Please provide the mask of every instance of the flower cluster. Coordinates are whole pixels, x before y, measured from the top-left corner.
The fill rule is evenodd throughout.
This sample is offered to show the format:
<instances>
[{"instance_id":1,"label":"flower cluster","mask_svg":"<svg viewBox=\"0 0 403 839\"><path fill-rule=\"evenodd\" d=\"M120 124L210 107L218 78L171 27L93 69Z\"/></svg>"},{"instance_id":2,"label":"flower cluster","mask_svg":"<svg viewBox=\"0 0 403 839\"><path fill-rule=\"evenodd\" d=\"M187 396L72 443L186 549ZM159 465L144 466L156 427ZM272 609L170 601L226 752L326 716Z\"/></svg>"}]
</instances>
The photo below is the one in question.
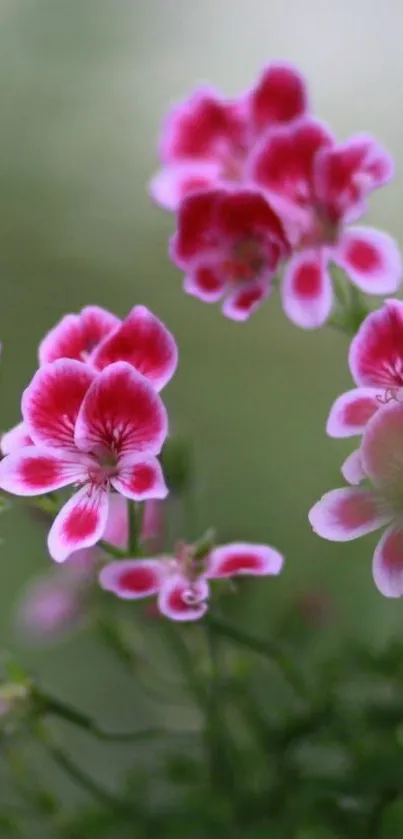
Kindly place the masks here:
<instances>
[{"instance_id":1,"label":"flower cluster","mask_svg":"<svg viewBox=\"0 0 403 839\"><path fill-rule=\"evenodd\" d=\"M145 502L141 539L142 550L160 548L161 512L159 505L168 493L159 457L168 433L168 417L159 393L172 377L177 365L177 348L173 336L159 320L143 306L135 306L124 321L95 306L66 316L48 333L39 346L39 367L21 399L22 421L1 437L0 488L20 496L48 495L70 486L74 491L57 512L48 536L48 550L57 563L70 562L29 586L19 610L19 625L34 638L54 637L82 621L86 599L97 574L97 566L108 559L107 546L118 547L118 556L128 557L129 531L128 504ZM202 617L207 608L210 579L243 574L278 574L284 559L273 548L258 545L236 544L210 551L199 561L196 548L181 544L174 558L119 559L101 570L100 585L129 600L157 593L160 613L174 620L192 620Z\"/></svg>"},{"instance_id":2,"label":"flower cluster","mask_svg":"<svg viewBox=\"0 0 403 839\"><path fill-rule=\"evenodd\" d=\"M350 346L349 365L354 381L358 387L340 396L331 409L327 425L328 433L335 437L361 436L360 445L347 459L341 470L350 486L334 490L326 494L310 511L310 520L315 532L324 538L336 541L351 540L384 526L389 526L375 549L373 561L373 576L378 589L387 597L403 596L403 335L403 303L397 300L387 300L383 306L365 319Z\"/></svg>"},{"instance_id":3,"label":"flower cluster","mask_svg":"<svg viewBox=\"0 0 403 839\"><path fill-rule=\"evenodd\" d=\"M158 203L176 213L177 230L171 245L171 259L185 273L184 290L208 303L223 299L223 314L235 320L244 321L272 291L276 274L282 268L281 294L285 313L297 325L304 328L320 327L328 318L333 308L333 292L329 267L332 262L345 271L354 285L371 295L395 293L401 281L401 259L397 246L388 234L366 227L350 226L365 213L370 193L389 182L393 174L393 161L379 142L368 134L356 134L340 144L326 125L311 115L305 81L294 68L282 63L267 66L253 88L231 100L213 90L202 88L173 108L164 125L160 145L161 169L151 182L151 194Z\"/></svg>"},{"instance_id":4,"label":"flower cluster","mask_svg":"<svg viewBox=\"0 0 403 839\"><path fill-rule=\"evenodd\" d=\"M0 487L17 495L36 496L69 486L80 487L64 505L54 520L48 539L49 552L56 561L62 562L75 551L94 545L103 537L108 517L110 490L136 501L165 498L167 490L158 457L168 432L167 413L158 392L171 378L177 366L177 349L173 337L162 323L143 306L134 308L122 323L110 313L96 307L87 307L78 315L68 315L45 337L39 348L39 368L23 394L21 403L22 423L2 437L2 449L6 456L0 464Z\"/></svg>"}]
</instances>

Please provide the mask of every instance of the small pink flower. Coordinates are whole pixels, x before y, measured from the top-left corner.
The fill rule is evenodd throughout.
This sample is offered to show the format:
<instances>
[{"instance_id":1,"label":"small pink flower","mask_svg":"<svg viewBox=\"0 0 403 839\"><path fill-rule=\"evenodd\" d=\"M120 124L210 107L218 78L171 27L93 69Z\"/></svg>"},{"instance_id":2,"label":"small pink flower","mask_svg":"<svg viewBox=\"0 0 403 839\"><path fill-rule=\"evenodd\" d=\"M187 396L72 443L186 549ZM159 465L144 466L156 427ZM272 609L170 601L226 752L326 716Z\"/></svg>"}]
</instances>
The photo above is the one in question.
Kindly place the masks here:
<instances>
[{"instance_id":1,"label":"small pink flower","mask_svg":"<svg viewBox=\"0 0 403 839\"><path fill-rule=\"evenodd\" d=\"M168 493L157 457L167 434L167 415L162 402L150 382L124 361L112 364L99 373L84 363L67 358L43 366L37 372L22 397L22 415L34 444L11 453L0 462L0 487L16 495L37 495L70 485L81 487L60 510L50 530L48 541L49 552L56 561L62 562L74 551L95 544L104 533L109 507L108 497L111 488L128 498L140 501L150 498L163 498Z\"/></svg>"},{"instance_id":2,"label":"small pink flower","mask_svg":"<svg viewBox=\"0 0 403 839\"><path fill-rule=\"evenodd\" d=\"M122 599L132 600L156 595L158 608L161 613L172 620L183 621L197 620L207 612L210 593L209 580L244 575L279 575L283 565L283 557L274 549L268 546L243 543L235 543L214 549L202 560L196 560L193 555L191 546L180 545L174 557L162 557L155 559L117 561L105 566L100 573L100 583L103 588L112 592Z\"/></svg>"},{"instance_id":3,"label":"small pink flower","mask_svg":"<svg viewBox=\"0 0 403 839\"><path fill-rule=\"evenodd\" d=\"M267 296L271 289L270 281L275 273L281 260L289 253L289 247L281 221L263 196L257 192L245 189L232 190L211 190L189 196L182 203L178 213L178 230L172 241L171 251L174 262L186 272L184 290L206 302L216 302L224 296L223 313L234 320L245 320Z\"/></svg>"},{"instance_id":4,"label":"small pink flower","mask_svg":"<svg viewBox=\"0 0 403 839\"><path fill-rule=\"evenodd\" d=\"M385 525L389 525L377 546L373 557L373 574L376 586L386 597L401 597L403 593L403 405L395 402L377 411L365 428L359 453L353 453L353 478L355 467L361 469L361 478L368 478L370 485L336 489L326 494L310 511L309 520L315 532L324 538L333 541L349 541L371 532Z\"/></svg>"},{"instance_id":5,"label":"small pink flower","mask_svg":"<svg viewBox=\"0 0 403 839\"><path fill-rule=\"evenodd\" d=\"M364 213L367 199L371 192L387 183L392 178L393 168L390 157L375 139L366 135L357 135L338 145L329 131L322 123L309 117L304 117L290 125L275 129L258 146L249 163L249 178L265 191L270 201L281 215L294 245L295 253L286 270L282 286L283 305L286 313L293 322L304 328L313 328L323 325L331 311L334 299L328 265L333 262L340 266L359 289L370 294L384 294L396 291L400 283L402 270L400 253L393 239L387 234L368 227L346 227Z\"/></svg>"},{"instance_id":6,"label":"small pink flower","mask_svg":"<svg viewBox=\"0 0 403 839\"><path fill-rule=\"evenodd\" d=\"M358 387L341 395L332 406L327 423L327 433L333 437L346 437L361 434L369 420L383 404L393 400L403 401L403 303L395 299L388 299L381 308L366 317L350 345L349 358L349 366L354 381Z\"/></svg>"},{"instance_id":7,"label":"small pink flower","mask_svg":"<svg viewBox=\"0 0 403 839\"><path fill-rule=\"evenodd\" d=\"M108 365L117 361L126 361L150 380L159 392L173 376L177 365L177 347L172 335L158 318L144 306L139 305L133 308L123 322L113 315L95 306L86 307L78 314L67 314L44 338L39 349L39 361L41 365L62 358L71 358L86 362L97 370L102 370Z\"/></svg>"},{"instance_id":8,"label":"small pink flower","mask_svg":"<svg viewBox=\"0 0 403 839\"><path fill-rule=\"evenodd\" d=\"M36 643L42 643L46 641L58 641L65 635L79 627L84 621L84 609L82 594L63 573L64 568L58 568L54 573L30 582L23 594L17 609L16 620L17 633L22 635L23 642Z\"/></svg>"},{"instance_id":9,"label":"small pink flower","mask_svg":"<svg viewBox=\"0 0 403 839\"><path fill-rule=\"evenodd\" d=\"M163 167L151 181L151 193L155 200L165 208L174 210L189 193L214 186L245 182L245 163L251 150L260 136L278 124L287 123L302 115L307 110L307 95L304 81L295 68L289 65L279 63L266 66L255 86L247 93L236 99L225 99L212 88L199 88L186 100L173 108L164 124L160 146L160 156Z\"/></svg>"}]
</instances>

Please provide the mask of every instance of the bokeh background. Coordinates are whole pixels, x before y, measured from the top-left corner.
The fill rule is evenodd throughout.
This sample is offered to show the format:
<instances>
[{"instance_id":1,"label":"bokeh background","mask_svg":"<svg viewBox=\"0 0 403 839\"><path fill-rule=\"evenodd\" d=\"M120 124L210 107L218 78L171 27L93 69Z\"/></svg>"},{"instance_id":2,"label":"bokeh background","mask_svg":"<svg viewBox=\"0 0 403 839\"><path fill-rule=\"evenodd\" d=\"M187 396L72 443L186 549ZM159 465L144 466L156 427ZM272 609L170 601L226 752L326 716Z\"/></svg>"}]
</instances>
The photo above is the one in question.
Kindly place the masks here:
<instances>
[{"instance_id":1,"label":"bokeh background","mask_svg":"<svg viewBox=\"0 0 403 839\"><path fill-rule=\"evenodd\" d=\"M403 631L402 605L382 599L373 586L370 568L374 536L353 544L331 546L311 534L306 512L324 491L340 484L339 466L353 445L326 439L324 425L330 403L351 384L346 362L347 340L328 329L307 333L289 324L273 298L244 326L227 321L216 307L206 306L182 294L180 273L168 262L166 251L174 220L150 203L146 184L157 164L156 145L160 121L170 104L200 82L210 81L231 95L249 86L265 62L278 58L293 61L307 77L315 112L331 123L340 139L360 129L376 133L396 157L398 174L394 183L375 198L368 221L388 230L401 241L403 138L401 95L403 6L393 0L338 0L338 4L316 0L136 0L0 0L0 265L1 279L0 336L2 340L0 427L6 429L18 420L20 394L35 369L37 345L42 335L65 313L95 302L123 316L136 302L146 304L164 320L176 336L180 350L180 369L166 392L173 431L188 436L194 443L198 480L198 528L215 525L221 538L269 541L283 551L288 559L282 579L252 588L238 608L266 634L301 592L322 590L331 593L335 605L330 627L322 631L321 642L331 646L342 637L361 636L374 644ZM129 681L88 630L58 647L18 652L49 686L111 723L141 722L145 714L134 683ZM46 554L43 528L18 509L1 518L0 611L1 647L16 649L13 622L16 599L29 576L45 571L51 561ZM101 779L108 779L134 756L115 748L102 753L77 739L76 748Z\"/></svg>"}]
</instances>

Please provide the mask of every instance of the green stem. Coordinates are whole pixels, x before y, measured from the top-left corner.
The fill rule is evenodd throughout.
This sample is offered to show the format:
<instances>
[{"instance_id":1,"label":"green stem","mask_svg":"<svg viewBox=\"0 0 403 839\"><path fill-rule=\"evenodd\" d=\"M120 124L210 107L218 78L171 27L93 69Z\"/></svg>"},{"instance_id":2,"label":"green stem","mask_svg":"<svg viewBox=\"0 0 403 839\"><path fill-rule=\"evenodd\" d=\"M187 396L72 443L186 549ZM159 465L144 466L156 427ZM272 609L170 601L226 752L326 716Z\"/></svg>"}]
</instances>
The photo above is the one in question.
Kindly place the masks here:
<instances>
[{"instance_id":1,"label":"green stem","mask_svg":"<svg viewBox=\"0 0 403 839\"><path fill-rule=\"evenodd\" d=\"M141 535L141 528L142 512L140 504L137 504L133 501L128 499L127 503L128 509L128 524L129 528L128 539L128 548L127 555L133 558L139 556L140 551L139 551Z\"/></svg>"},{"instance_id":2,"label":"green stem","mask_svg":"<svg viewBox=\"0 0 403 839\"><path fill-rule=\"evenodd\" d=\"M260 655L264 656L276 665L282 672L286 679L300 698L305 700L307 697L307 691L305 683L299 670L282 647L274 642L256 638L210 615L205 618L205 620L213 631L233 642L244 646Z\"/></svg>"},{"instance_id":3,"label":"green stem","mask_svg":"<svg viewBox=\"0 0 403 839\"><path fill-rule=\"evenodd\" d=\"M132 818L136 816L136 811L126 804L126 802L116 797L111 793L100 785L74 762L74 761L53 739L47 729L42 726L36 726L33 732L37 739L45 748L47 752L52 759L71 779L74 783L87 792L102 805L117 812L126 817Z\"/></svg>"},{"instance_id":4,"label":"green stem","mask_svg":"<svg viewBox=\"0 0 403 839\"><path fill-rule=\"evenodd\" d=\"M133 732L108 732L99 727L98 724L87 715L67 704L41 691L35 689L33 696L34 701L38 701L38 710L43 715L52 715L64 720L66 722L82 729L99 740L113 742L138 742L156 738L166 736L168 732L154 728Z\"/></svg>"},{"instance_id":5,"label":"green stem","mask_svg":"<svg viewBox=\"0 0 403 839\"><path fill-rule=\"evenodd\" d=\"M126 551L119 548L104 540L100 540L96 545L100 548L106 553L112 557L116 559L122 559L127 557L130 555Z\"/></svg>"}]
</instances>

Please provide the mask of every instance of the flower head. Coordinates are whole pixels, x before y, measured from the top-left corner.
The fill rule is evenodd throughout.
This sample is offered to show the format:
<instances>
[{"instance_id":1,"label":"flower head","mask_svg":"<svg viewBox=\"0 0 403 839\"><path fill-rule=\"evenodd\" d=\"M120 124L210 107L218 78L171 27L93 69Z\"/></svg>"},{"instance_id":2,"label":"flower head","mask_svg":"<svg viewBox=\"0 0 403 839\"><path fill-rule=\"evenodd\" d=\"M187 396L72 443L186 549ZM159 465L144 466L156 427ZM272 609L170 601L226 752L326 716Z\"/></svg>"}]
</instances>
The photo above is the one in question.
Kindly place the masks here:
<instances>
[{"instance_id":1,"label":"flower head","mask_svg":"<svg viewBox=\"0 0 403 839\"><path fill-rule=\"evenodd\" d=\"M349 353L349 368L357 388L340 395L332 407L327 422L327 433L333 437L345 437L361 434L369 420L383 404L393 401L403 401L403 303L396 299L388 299L380 309L368 315L363 322L351 343Z\"/></svg>"},{"instance_id":2,"label":"flower head","mask_svg":"<svg viewBox=\"0 0 403 839\"><path fill-rule=\"evenodd\" d=\"M403 593L403 405L395 401L376 413L365 427L359 452L350 456L350 463L347 469L347 479L356 483L365 479L368 483L334 490L326 494L310 511L309 518L314 531L323 538L335 541L349 541L388 524L387 529L376 547L373 560L373 577L378 588L386 597L401 597Z\"/></svg>"},{"instance_id":3,"label":"flower head","mask_svg":"<svg viewBox=\"0 0 403 839\"><path fill-rule=\"evenodd\" d=\"M307 95L304 81L295 68L286 64L277 63L266 66L252 90L235 99L226 99L210 88L199 88L187 99L174 107L165 122L160 143L160 156L163 167L151 181L151 192L155 200L167 209L176 209L184 197L192 192L215 186L223 186L246 182L246 161L257 140L274 126L287 123L302 115L307 110Z\"/></svg>"},{"instance_id":4,"label":"flower head","mask_svg":"<svg viewBox=\"0 0 403 839\"><path fill-rule=\"evenodd\" d=\"M126 362L115 362L98 374L90 366L75 360L63 359L43 366L37 372L23 395L22 408L23 419L33 445L14 451L0 462L0 486L13 494L33 496L71 485L81 487L60 510L50 530L48 544L50 555L60 563L74 551L94 544L103 536L108 514L110 489L139 502L149 498L164 498L167 492L160 465L157 459L167 433L167 416L163 403L150 382Z\"/></svg>"},{"instance_id":5,"label":"flower head","mask_svg":"<svg viewBox=\"0 0 403 839\"><path fill-rule=\"evenodd\" d=\"M245 320L271 291L271 280L284 256L288 254L289 245L281 221L264 197L258 192L246 189L231 190L211 190L191 195L183 201L178 213L178 230L172 242L171 254L176 264L187 272L183 286L187 292L206 302L215 302L225 296L223 311L228 317L237 320Z\"/></svg>"},{"instance_id":6,"label":"flower head","mask_svg":"<svg viewBox=\"0 0 403 839\"><path fill-rule=\"evenodd\" d=\"M138 599L151 596L157 596L157 603L159 611L168 618L179 621L188 621L200 619L207 612L210 593L209 581L213 579L226 578L243 575L277 575L281 570L284 558L274 549L268 546L243 543L235 543L213 549L203 558L197 558L192 546L180 544L174 557L166 556L153 559L117 561L104 567L100 574L100 583L103 588L114 593L122 599Z\"/></svg>"},{"instance_id":7,"label":"flower head","mask_svg":"<svg viewBox=\"0 0 403 839\"><path fill-rule=\"evenodd\" d=\"M282 287L283 304L286 313L293 322L305 328L313 328L322 325L329 315L333 304L333 295L328 266L332 261L343 269L358 288L369 294L384 294L396 291L401 281L401 258L395 242L389 235L373 229L347 226L364 213L368 196L391 179L393 171L391 158L375 139L366 135L357 135L338 145L327 127L313 118L303 117L292 124L274 129L259 145L249 161L250 180L266 192L271 203L280 213L294 246L295 253L286 270Z\"/></svg>"}]
</instances>

